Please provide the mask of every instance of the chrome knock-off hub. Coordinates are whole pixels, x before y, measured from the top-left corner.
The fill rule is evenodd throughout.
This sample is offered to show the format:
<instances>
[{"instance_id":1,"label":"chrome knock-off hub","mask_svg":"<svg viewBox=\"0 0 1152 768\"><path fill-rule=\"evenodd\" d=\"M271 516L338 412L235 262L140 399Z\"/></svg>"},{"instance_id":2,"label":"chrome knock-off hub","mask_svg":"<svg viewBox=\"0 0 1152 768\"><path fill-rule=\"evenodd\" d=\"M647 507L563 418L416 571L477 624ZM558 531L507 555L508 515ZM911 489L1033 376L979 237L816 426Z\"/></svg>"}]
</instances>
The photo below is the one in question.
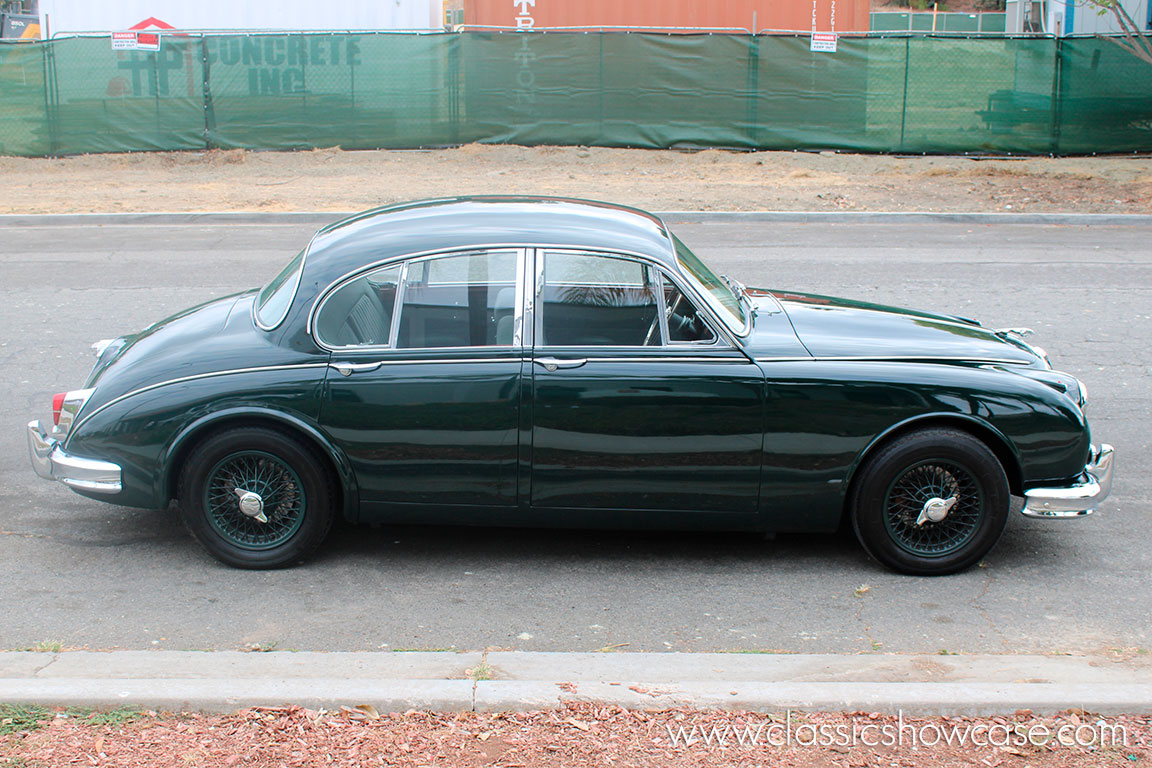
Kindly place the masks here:
<instances>
[{"instance_id":1,"label":"chrome knock-off hub","mask_svg":"<svg viewBox=\"0 0 1152 768\"><path fill-rule=\"evenodd\" d=\"M256 493L239 488L235 488L234 491L238 497L239 501L239 509L245 515L263 523L267 523L268 519L264 513L264 505L262 497Z\"/></svg>"},{"instance_id":2,"label":"chrome knock-off hub","mask_svg":"<svg viewBox=\"0 0 1152 768\"><path fill-rule=\"evenodd\" d=\"M922 510L916 521L916 525L922 525L926 522L938 523L944 520L958 500L958 497L954 496L948 499L935 497L926 501Z\"/></svg>"}]
</instances>

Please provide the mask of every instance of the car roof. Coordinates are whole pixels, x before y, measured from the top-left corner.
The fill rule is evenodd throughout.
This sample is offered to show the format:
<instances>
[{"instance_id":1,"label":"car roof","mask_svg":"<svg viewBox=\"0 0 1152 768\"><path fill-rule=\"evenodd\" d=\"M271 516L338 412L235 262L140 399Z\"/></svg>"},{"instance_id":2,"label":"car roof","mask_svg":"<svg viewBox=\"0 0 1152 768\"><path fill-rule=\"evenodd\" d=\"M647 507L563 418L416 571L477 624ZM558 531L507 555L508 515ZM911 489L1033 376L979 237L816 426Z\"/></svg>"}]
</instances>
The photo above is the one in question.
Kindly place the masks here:
<instances>
[{"instance_id":1,"label":"car roof","mask_svg":"<svg viewBox=\"0 0 1152 768\"><path fill-rule=\"evenodd\" d=\"M313 238L305 264L304 283L321 289L335 279L385 259L421 253L499 245L514 246L550 246L638 253L675 267L675 256L669 233L661 219L643 211L613 204L565 198L522 196L469 196L420 201L366 211L322 228Z\"/></svg>"}]
</instances>

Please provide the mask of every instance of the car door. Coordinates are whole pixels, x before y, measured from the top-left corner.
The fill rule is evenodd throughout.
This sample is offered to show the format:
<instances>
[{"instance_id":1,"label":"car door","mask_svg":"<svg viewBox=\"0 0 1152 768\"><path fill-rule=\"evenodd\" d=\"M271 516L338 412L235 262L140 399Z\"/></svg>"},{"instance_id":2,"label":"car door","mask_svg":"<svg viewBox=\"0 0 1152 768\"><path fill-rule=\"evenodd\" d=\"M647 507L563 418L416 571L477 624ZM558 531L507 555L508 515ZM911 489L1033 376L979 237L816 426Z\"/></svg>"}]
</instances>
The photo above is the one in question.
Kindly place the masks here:
<instances>
[{"instance_id":1,"label":"car door","mask_svg":"<svg viewBox=\"0 0 1152 768\"><path fill-rule=\"evenodd\" d=\"M347 457L357 481L364 518L403 519L408 511L415 520L454 514L462 508L516 506L523 349L521 338L524 249L497 249L427 256L371 269L346 281L323 300L315 315L315 338L332 352L321 419L322 427Z\"/></svg>"},{"instance_id":2,"label":"car door","mask_svg":"<svg viewBox=\"0 0 1152 768\"><path fill-rule=\"evenodd\" d=\"M535 295L532 309L533 337L531 374L532 426L530 502L533 510L565 510L565 524L636 526L741 526L755 519L760 478L765 383L762 371L719 333L716 321L702 314L677 281L655 264L638 257L557 249L538 249L535 254Z\"/></svg>"}]
</instances>

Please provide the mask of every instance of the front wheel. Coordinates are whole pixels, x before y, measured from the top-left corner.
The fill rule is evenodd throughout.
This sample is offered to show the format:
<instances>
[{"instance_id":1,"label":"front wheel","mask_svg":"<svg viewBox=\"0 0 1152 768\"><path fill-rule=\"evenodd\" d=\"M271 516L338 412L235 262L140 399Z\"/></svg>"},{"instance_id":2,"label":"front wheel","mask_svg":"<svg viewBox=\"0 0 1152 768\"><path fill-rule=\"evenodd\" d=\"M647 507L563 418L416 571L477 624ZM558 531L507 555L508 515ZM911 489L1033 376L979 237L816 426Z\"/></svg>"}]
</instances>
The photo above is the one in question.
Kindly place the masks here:
<instances>
[{"instance_id":1,"label":"front wheel","mask_svg":"<svg viewBox=\"0 0 1152 768\"><path fill-rule=\"evenodd\" d=\"M978 562L994 547L1005 527L1011 501L1006 475L997 457L979 439L959 430L936 428L921 430L898 438L882 447L862 464L851 496L850 513L856 536L869 554L891 569L917 575L941 575L961 571Z\"/></svg>"},{"instance_id":2,"label":"front wheel","mask_svg":"<svg viewBox=\"0 0 1152 768\"><path fill-rule=\"evenodd\" d=\"M181 472L178 492L180 512L190 531L215 558L231 566L249 569L277 568L300 562L318 548L330 529L334 515L333 483L321 459L307 446L283 432L261 427L242 427L219 432L198 445L188 457Z\"/></svg>"}]
</instances>

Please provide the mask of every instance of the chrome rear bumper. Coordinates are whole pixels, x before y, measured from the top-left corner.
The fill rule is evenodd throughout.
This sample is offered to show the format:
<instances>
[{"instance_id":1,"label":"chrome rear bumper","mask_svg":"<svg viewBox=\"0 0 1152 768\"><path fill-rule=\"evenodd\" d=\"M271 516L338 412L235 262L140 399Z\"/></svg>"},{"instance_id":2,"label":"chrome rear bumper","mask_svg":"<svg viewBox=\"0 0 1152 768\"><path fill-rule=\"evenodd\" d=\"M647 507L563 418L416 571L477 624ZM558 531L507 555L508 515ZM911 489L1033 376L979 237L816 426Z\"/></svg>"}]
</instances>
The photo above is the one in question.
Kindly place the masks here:
<instances>
[{"instance_id":1,"label":"chrome rear bumper","mask_svg":"<svg viewBox=\"0 0 1152 768\"><path fill-rule=\"evenodd\" d=\"M1026 516L1045 519L1082 517L1091 514L1109 494L1112 486L1114 449L1111 445L1103 444L1098 448L1093 445L1089 461L1080 480L1070 486L1032 489L1025 492L1026 502L1021 512Z\"/></svg>"},{"instance_id":2,"label":"chrome rear bumper","mask_svg":"<svg viewBox=\"0 0 1152 768\"><path fill-rule=\"evenodd\" d=\"M74 489L98 493L117 493L121 491L121 466L110 462L74 456L64 451L57 440L49 436L41 426L38 420L33 420L27 426L27 439L31 462L36 473L43 478L57 480Z\"/></svg>"}]
</instances>

